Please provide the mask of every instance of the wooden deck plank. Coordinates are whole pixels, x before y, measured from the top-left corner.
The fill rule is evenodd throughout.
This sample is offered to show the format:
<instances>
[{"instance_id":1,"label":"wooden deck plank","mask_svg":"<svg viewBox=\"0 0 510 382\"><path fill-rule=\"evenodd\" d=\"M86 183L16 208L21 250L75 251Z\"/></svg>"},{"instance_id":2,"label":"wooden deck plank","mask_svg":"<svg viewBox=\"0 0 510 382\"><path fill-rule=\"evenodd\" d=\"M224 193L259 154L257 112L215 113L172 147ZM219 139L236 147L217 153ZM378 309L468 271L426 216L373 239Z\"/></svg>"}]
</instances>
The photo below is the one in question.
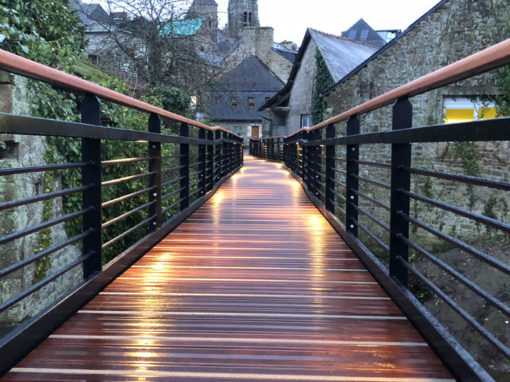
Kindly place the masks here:
<instances>
[{"instance_id":1,"label":"wooden deck plank","mask_svg":"<svg viewBox=\"0 0 510 382\"><path fill-rule=\"evenodd\" d=\"M368 382L443 381L453 379L425 342L350 250L307 198L297 182L278 164L248 158L243 169L220 189L210 201L67 322L4 377L1 381L77 381L90 380L113 381L244 381L364 381Z\"/></svg>"}]
</instances>

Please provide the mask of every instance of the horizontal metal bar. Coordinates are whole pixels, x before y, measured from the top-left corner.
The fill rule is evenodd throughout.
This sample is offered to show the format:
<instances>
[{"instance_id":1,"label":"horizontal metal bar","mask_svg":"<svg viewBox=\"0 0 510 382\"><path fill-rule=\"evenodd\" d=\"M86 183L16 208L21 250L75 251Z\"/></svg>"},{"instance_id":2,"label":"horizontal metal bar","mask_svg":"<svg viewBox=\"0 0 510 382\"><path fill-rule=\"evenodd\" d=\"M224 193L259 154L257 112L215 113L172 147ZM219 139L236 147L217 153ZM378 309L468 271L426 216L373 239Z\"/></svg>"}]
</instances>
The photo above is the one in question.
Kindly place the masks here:
<instances>
[{"instance_id":1,"label":"horizontal metal bar","mask_svg":"<svg viewBox=\"0 0 510 382\"><path fill-rule=\"evenodd\" d=\"M409 246L417 251L427 258L439 267L450 274L457 280L463 284L476 294L485 299L489 303L506 315L510 317L510 308L502 302L493 296L452 267L435 256L423 248L409 240L401 234L398 234L397 237L405 242Z\"/></svg>"},{"instance_id":2,"label":"horizontal metal bar","mask_svg":"<svg viewBox=\"0 0 510 382\"><path fill-rule=\"evenodd\" d=\"M463 183L481 186L508 191L510 191L510 183L501 181L495 181L483 179L481 178L463 175L453 174L414 168L404 167L403 169L408 172L412 174L428 176L443 179L461 182Z\"/></svg>"},{"instance_id":3,"label":"horizontal metal bar","mask_svg":"<svg viewBox=\"0 0 510 382\"><path fill-rule=\"evenodd\" d=\"M118 165L122 164L139 162L144 161L148 161L157 158L146 157L144 158L130 158L113 160L103 161L102 160L101 165L106 166L114 165Z\"/></svg>"},{"instance_id":4,"label":"horizontal metal bar","mask_svg":"<svg viewBox=\"0 0 510 382\"><path fill-rule=\"evenodd\" d=\"M74 138L85 138L109 140L122 141L167 143L174 144L191 144L195 145L202 144L210 145L211 141L204 140L185 137L172 136L134 130L100 126L87 124L38 118L0 113L0 132L8 134L45 136L52 136ZM26 128L30 125L30 129Z\"/></svg>"},{"instance_id":5,"label":"horizontal metal bar","mask_svg":"<svg viewBox=\"0 0 510 382\"><path fill-rule=\"evenodd\" d=\"M376 162L360 160L353 161L361 165L368 166L376 167L380 168L391 169L391 164L380 163Z\"/></svg>"},{"instance_id":6,"label":"horizontal metal bar","mask_svg":"<svg viewBox=\"0 0 510 382\"><path fill-rule=\"evenodd\" d=\"M503 231L510 234L510 224L503 223L491 218L481 215L469 212L457 207L425 197L402 189L399 189L398 191L414 199L428 204L438 208L452 212L458 215L463 216L476 221L492 227Z\"/></svg>"},{"instance_id":7,"label":"horizontal metal bar","mask_svg":"<svg viewBox=\"0 0 510 382\"><path fill-rule=\"evenodd\" d=\"M350 218L351 222L356 225L356 226L362 230L371 238L381 247L388 252L389 252L390 249L388 245L387 245L359 222L359 221L353 218Z\"/></svg>"},{"instance_id":8,"label":"horizontal metal bar","mask_svg":"<svg viewBox=\"0 0 510 382\"><path fill-rule=\"evenodd\" d=\"M344 197L346 196L339 193L334 190L330 190L331 193L345 202L347 201L346 197Z\"/></svg>"},{"instance_id":9,"label":"horizontal metal bar","mask_svg":"<svg viewBox=\"0 0 510 382\"><path fill-rule=\"evenodd\" d=\"M201 161L197 161L199 162L195 162L188 165L188 167L193 167L204 163Z\"/></svg>"},{"instance_id":10,"label":"horizontal metal bar","mask_svg":"<svg viewBox=\"0 0 510 382\"><path fill-rule=\"evenodd\" d=\"M170 168L164 169L160 172L163 174L164 174L174 171L179 170L185 167L184 165L181 165L179 166L174 167Z\"/></svg>"},{"instance_id":11,"label":"horizontal metal bar","mask_svg":"<svg viewBox=\"0 0 510 382\"><path fill-rule=\"evenodd\" d=\"M465 251L469 253L484 262L504 273L510 275L510 266L469 245L459 240L441 232L425 224L420 221L401 212L398 214L414 225L421 228L446 241L460 249Z\"/></svg>"},{"instance_id":12,"label":"horizontal metal bar","mask_svg":"<svg viewBox=\"0 0 510 382\"><path fill-rule=\"evenodd\" d=\"M169 186L180 181L186 177L182 176L177 178L176 178L166 182L162 183L161 187L164 188Z\"/></svg>"},{"instance_id":13,"label":"horizontal metal bar","mask_svg":"<svg viewBox=\"0 0 510 382\"><path fill-rule=\"evenodd\" d=\"M86 261L93 253L93 252L79 258L61 269L61 270L33 285L21 293L5 302L0 305L0 313L4 311L22 300L43 287L62 275L66 273L72 269Z\"/></svg>"},{"instance_id":14,"label":"horizontal metal bar","mask_svg":"<svg viewBox=\"0 0 510 382\"><path fill-rule=\"evenodd\" d=\"M119 241L148 223L155 219L155 216L152 216L139 223L121 234L104 244L102 246L102 250L106 249L112 245Z\"/></svg>"},{"instance_id":15,"label":"horizontal metal bar","mask_svg":"<svg viewBox=\"0 0 510 382\"><path fill-rule=\"evenodd\" d=\"M119 203L133 198L144 194L156 189L156 185L152 187L146 188L142 190L131 193L115 199L102 203L102 208L106 208Z\"/></svg>"},{"instance_id":16,"label":"horizontal metal bar","mask_svg":"<svg viewBox=\"0 0 510 382\"><path fill-rule=\"evenodd\" d=\"M347 188L347 185L343 182L337 181L335 178L335 184L340 186L344 188Z\"/></svg>"},{"instance_id":17,"label":"horizontal metal bar","mask_svg":"<svg viewBox=\"0 0 510 382\"><path fill-rule=\"evenodd\" d=\"M222 131L226 133L230 136L242 139L242 137L232 132L221 127L211 127L204 124L179 115L128 96L77 77L52 68L11 53L4 50L0 50L0 66L5 70L26 77L46 82L59 87L73 91L89 93L103 99L151 114L156 114L163 118L188 124L188 125L210 131Z\"/></svg>"},{"instance_id":18,"label":"horizontal metal bar","mask_svg":"<svg viewBox=\"0 0 510 382\"><path fill-rule=\"evenodd\" d=\"M0 176L6 176L26 173L39 172L58 171L56 170L71 169L82 168L90 165L93 163L87 163L81 162L83 163L73 163L53 165L34 166L30 167L18 168L4 168L0 169Z\"/></svg>"},{"instance_id":19,"label":"horizontal metal bar","mask_svg":"<svg viewBox=\"0 0 510 382\"><path fill-rule=\"evenodd\" d=\"M162 210L162 215L165 214L172 209L179 205L180 205L180 203L185 199L181 199L177 201L172 204L166 208Z\"/></svg>"},{"instance_id":20,"label":"horizontal metal bar","mask_svg":"<svg viewBox=\"0 0 510 382\"><path fill-rule=\"evenodd\" d=\"M167 194L162 196L161 199L162 201L167 199L172 196L179 193L185 189L186 189L186 187L182 187L180 188L175 190Z\"/></svg>"},{"instance_id":21,"label":"horizontal metal bar","mask_svg":"<svg viewBox=\"0 0 510 382\"><path fill-rule=\"evenodd\" d=\"M390 210L390 206L386 205L386 204L379 201L357 190L353 189L350 190L356 195L372 202L378 206L387 210Z\"/></svg>"},{"instance_id":22,"label":"horizontal metal bar","mask_svg":"<svg viewBox=\"0 0 510 382\"><path fill-rule=\"evenodd\" d=\"M400 256L396 258L403 266L416 276L434 292L438 296L470 325L477 331L490 343L500 351L506 358L510 359L510 349L479 323L452 299L438 287L428 279L420 272L412 266Z\"/></svg>"},{"instance_id":23,"label":"horizontal metal bar","mask_svg":"<svg viewBox=\"0 0 510 382\"><path fill-rule=\"evenodd\" d=\"M156 200L149 202L142 205L113 219L109 221L102 224L102 229L104 229L122 220L139 212L143 210L156 203Z\"/></svg>"},{"instance_id":24,"label":"horizontal metal bar","mask_svg":"<svg viewBox=\"0 0 510 382\"><path fill-rule=\"evenodd\" d=\"M337 210L343 214L343 216L346 216L346 212L345 209L338 205L337 203L333 202L333 207L334 205L335 210Z\"/></svg>"},{"instance_id":25,"label":"horizontal metal bar","mask_svg":"<svg viewBox=\"0 0 510 382\"><path fill-rule=\"evenodd\" d=\"M156 174L156 172L150 172L148 173L140 174L112 180L103 182L101 184L102 187L106 187L135 180L142 178L148 177Z\"/></svg>"},{"instance_id":26,"label":"horizontal metal bar","mask_svg":"<svg viewBox=\"0 0 510 382\"><path fill-rule=\"evenodd\" d=\"M196 191L190 193L189 196L190 199L192 197L201 191L201 189L199 189L195 190Z\"/></svg>"},{"instance_id":27,"label":"horizontal metal bar","mask_svg":"<svg viewBox=\"0 0 510 382\"><path fill-rule=\"evenodd\" d=\"M53 226L59 224L63 223L81 216L90 211L94 210L94 207L89 207L89 208L66 215L56 219L45 222L36 226L31 227L24 230L0 237L0 245L34 233Z\"/></svg>"},{"instance_id":28,"label":"horizontal metal bar","mask_svg":"<svg viewBox=\"0 0 510 382\"><path fill-rule=\"evenodd\" d=\"M356 203L349 202L350 205L355 209L362 214L366 216L376 223L378 225L384 229L388 232L390 231L390 226L384 223L374 216L367 211L360 207L355 204Z\"/></svg>"},{"instance_id":29,"label":"horizontal metal bar","mask_svg":"<svg viewBox=\"0 0 510 382\"><path fill-rule=\"evenodd\" d=\"M355 135L312 142L315 145L319 144L328 145L352 145L375 144L401 144L424 143L457 142L462 142L471 141L475 142L492 141L506 141L510 140L510 132L507 128L510 118L502 118L498 119L486 120L452 124L410 128L406 129Z\"/></svg>"},{"instance_id":30,"label":"horizontal metal bar","mask_svg":"<svg viewBox=\"0 0 510 382\"><path fill-rule=\"evenodd\" d=\"M341 169L334 168L332 169L331 170L337 173L339 173L343 175L346 175L347 173L346 171Z\"/></svg>"},{"instance_id":31,"label":"horizontal metal bar","mask_svg":"<svg viewBox=\"0 0 510 382\"><path fill-rule=\"evenodd\" d=\"M0 279L32 263L38 260L54 253L75 243L83 239L89 235L95 230L90 229L85 232L71 238L61 243L47 249L39 253L21 261L17 263L0 270Z\"/></svg>"},{"instance_id":32,"label":"horizontal metal bar","mask_svg":"<svg viewBox=\"0 0 510 382\"><path fill-rule=\"evenodd\" d=\"M89 186L84 186L70 189L62 190L49 193L43 194L28 198L0 203L0 211L2 210L16 207L29 204L56 198L84 191L93 187L93 185L87 185Z\"/></svg>"},{"instance_id":33,"label":"horizontal metal bar","mask_svg":"<svg viewBox=\"0 0 510 382\"><path fill-rule=\"evenodd\" d=\"M369 179L353 174L351 176L355 177L357 179L366 183L369 183L385 189L391 190L391 186L385 183Z\"/></svg>"}]
</instances>

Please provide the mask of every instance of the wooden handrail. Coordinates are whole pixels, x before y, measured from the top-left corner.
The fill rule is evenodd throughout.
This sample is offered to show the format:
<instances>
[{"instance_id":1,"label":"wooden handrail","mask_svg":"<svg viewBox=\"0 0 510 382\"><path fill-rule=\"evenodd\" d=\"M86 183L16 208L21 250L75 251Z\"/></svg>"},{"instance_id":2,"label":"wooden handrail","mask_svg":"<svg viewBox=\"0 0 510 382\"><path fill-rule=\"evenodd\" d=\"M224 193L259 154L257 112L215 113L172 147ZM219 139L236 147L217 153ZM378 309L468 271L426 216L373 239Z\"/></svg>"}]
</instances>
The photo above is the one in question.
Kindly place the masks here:
<instances>
[{"instance_id":1,"label":"wooden handrail","mask_svg":"<svg viewBox=\"0 0 510 382\"><path fill-rule=\"evenodd\" d=\"M300 132L305 131L311 131L325 127L331 124L341 122L355 115L364 114L376 109L389 105L399 99L405 97L412 97L456 82L497 68L505 65L510 64L510 38L497 44L426 75L388 92L327 120L312 127L300 129L287 137L291 137Z\"/></svg>"},{"instance_id":2,"label":"wooden handrail","mask_svg":"<svg viewBox=\"0 0 510 382\"><path fill-rule=\"evenodd\" d=\"M213 131L223 131L234 135L240 138L242 137L224 128L218 126L212 127L157 107L145 102L136 99L77 77L30 60L6 51L0 49L0 68L7 71L26 77L42 81L69 90L93 94L99 98L136 109L144 112L157 114L159 116L205 129Z\"/></svg>"}]
</instances>

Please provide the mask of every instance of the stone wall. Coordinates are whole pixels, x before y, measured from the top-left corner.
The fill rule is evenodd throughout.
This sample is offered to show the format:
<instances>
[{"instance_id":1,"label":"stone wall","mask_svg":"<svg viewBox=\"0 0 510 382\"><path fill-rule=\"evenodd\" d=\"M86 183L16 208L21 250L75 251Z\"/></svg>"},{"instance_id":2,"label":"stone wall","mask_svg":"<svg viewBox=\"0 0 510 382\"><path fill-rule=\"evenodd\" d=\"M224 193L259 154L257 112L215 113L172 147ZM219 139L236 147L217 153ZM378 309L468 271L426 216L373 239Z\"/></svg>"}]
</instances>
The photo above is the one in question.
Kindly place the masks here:
<instances>
[{"instance_id":1,"label":"stone wall","mask_svg":"<svg viewBox=\"0 0 510 382\"><path fill-rule=\"evenodd\" d=\"M4 302L41 280L55 272L81 255L79 248L70 246L21 269L2 279L0 283L0 301ZM77 267L11 308L0 316L0 333L3 327L15 325L25 319L31 317L55 301L84 279L81 267ZM12 168L45 165L44 156L47 147L46 138L31 136L0 134L0 168ZM51 202L32 203L21 207L0 211L0 236L19 231L64 214L61 199L57 199ZM50 229L32 234L0 246L0 269L30 257L52 245L65 241L67 236L63 225L58 225ZM25 174L0 177L0 201L18 200L47 192L61 189L61 181L58 174L34 172ZM13 76L4 72L0 74L0 111L22 115L31 115L27 80L18 76Z\"/></svg>"},{"instance_id":2,"label":"stone wall","mask_svg":"<svg viewBox=\"0 0 510 382\"><path fill-rule=\"evenodd\" d=\"M444 2L422 21L370 61L357 73L344 80L332 94L326 98L329 114L325 117L338 114L390 90L479 51L503 38L493 30L509 30L509 7L501 0L452 0ZM413 144L413 166L440 171L476 175L504 181L510 181L509 142L501 143L449 144ZM413 176L413 189L420 194L446 201L467 209L499 219L506 222L510 221L508 209L510 198L486 188L465 185ZM445 97L466 96L483 96L494 97L498 92L493 74L486 74L413 98L413 126L420 126L441 123L443 119L443 101ZM475 242L494 235L493 231L464 218L418 203L413 203L412 211L427 223L449 234ZM391 129L391 108L387 107L362 117L362 132L382 131ZM361 154L366 160L389 161L390 147L382 145L362 147ZM362 175L373 177L380 181L388 182L389 172L362 166ZM389 201L389 193L362 183L364 191L385 202ZM439 244L434 237L418 229L414 233L419 241ZM386 221L388 216L382 210L369 210ZM378 230L368 219L362 219L369 227ZM345 124L339 128L345 134ZM476 162L473 174L472 159ZM379 230L379 234L384 237L383 231Z\"/></svg>"}]
</instances>

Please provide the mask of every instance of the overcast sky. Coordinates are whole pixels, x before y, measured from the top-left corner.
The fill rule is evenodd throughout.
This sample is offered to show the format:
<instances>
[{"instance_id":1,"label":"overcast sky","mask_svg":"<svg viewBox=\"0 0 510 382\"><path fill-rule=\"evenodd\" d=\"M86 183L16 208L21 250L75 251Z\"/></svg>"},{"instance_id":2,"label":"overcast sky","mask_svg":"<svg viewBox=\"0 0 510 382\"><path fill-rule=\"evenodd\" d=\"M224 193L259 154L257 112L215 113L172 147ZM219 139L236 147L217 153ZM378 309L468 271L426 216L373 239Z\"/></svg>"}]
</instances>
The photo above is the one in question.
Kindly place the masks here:
<instances>
[{"instance_id":1,"label":"overcast sky","mask_svg":"<svg viewBox=\"0 0 510 382\"><path fill-rule=\"evenodd\" d=\"M261 26L272 26L275 30L275 41L280 42L284 40L290 40L300 45L308 27L316 29L333 34L339 35L361 18L365 19L374 29L399 29L404 30L411 24L441 0L258 0ZM227 22L227 16L228 0L216 0L219 7L219 27L225 26ZM103 3L107 0L81 0L90 3Z\"/></svg>"},{"instance_id":2,"label":"overcast sky","mask_svg":"<svg viewBox=\"0 0 510 382\"><path fill-rule=\"evenodd\" d=\"M346 30L361 18L375 29L399 29L404 30L422 15L439 2L439 0L258 0L261 26L270 26L275 28L275 41L291 40L300 45L308 27L337 35ZM224 26L227 21L227 12L228 0L216 0L219 6L220 26Z\"/></svg>"}]
</instances>

